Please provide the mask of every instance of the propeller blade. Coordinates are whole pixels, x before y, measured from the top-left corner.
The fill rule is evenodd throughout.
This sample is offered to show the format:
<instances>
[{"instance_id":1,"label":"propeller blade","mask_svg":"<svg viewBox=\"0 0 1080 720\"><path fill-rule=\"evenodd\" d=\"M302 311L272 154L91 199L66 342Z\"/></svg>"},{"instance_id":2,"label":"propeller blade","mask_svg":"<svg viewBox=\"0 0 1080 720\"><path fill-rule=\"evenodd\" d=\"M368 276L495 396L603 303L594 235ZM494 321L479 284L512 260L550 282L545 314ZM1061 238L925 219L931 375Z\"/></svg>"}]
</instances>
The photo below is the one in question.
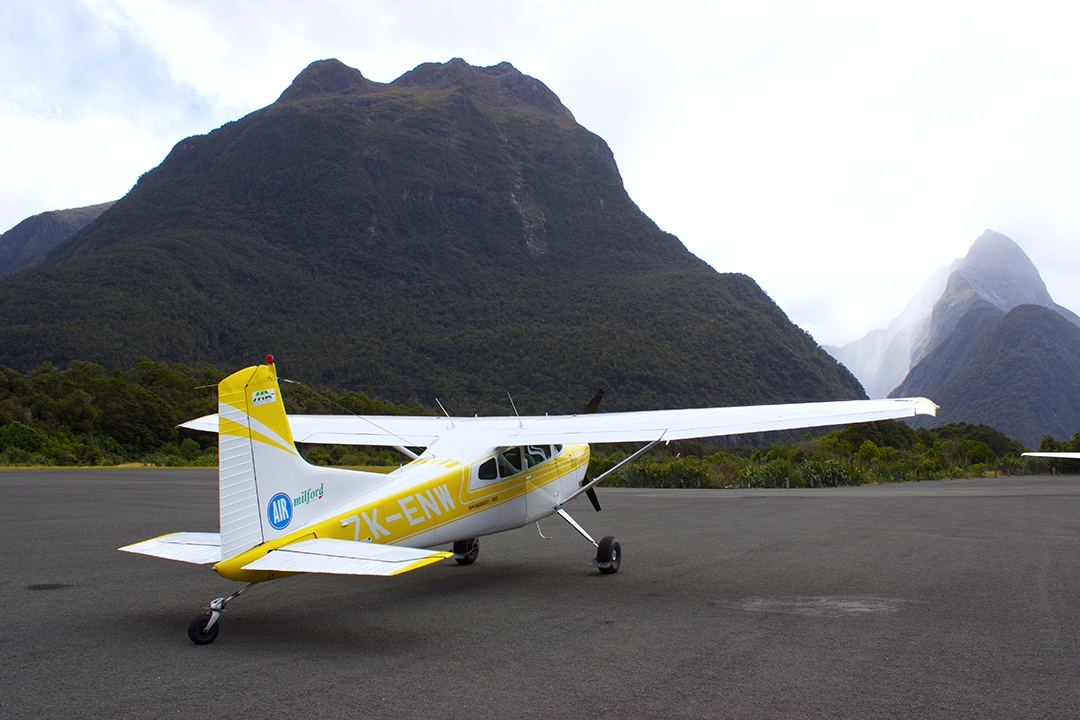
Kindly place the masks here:
<instances>
[{"instance_id":1,"label":"propeller blade","mask_svg":"<svg viewBox=\"0 0 1080 720\"><path fill-rule=\"evenodd\" d=\"M600 512L601 508L596 494L594 488L589 488L585 493L594 508L596 512Z\"/></svg>"},{"instance_id":2,"label":"propeller blade","mask_svg":"<svg viewBox=\"0 0 1080 720\"><path fill-rule=\"evenodd\" d=\"M588 414L595 413L605 393L602 389L597 391L584 410L582 414ZM600 512L601 508L594 488L589 488L585 493L594 508L595 512ZM587 484L589 480L587 475L582 479L582 484Z\"/></svg>"},{"instance_id":3,"label":"propeller blade","mask_svg":"<svg viewBox=\"0 0 1080 720\"><path fill-rule=\"evenodd\" d=\"M605 393L602 389L597 391L597 392L585 408L582 414L588 414L595 413Z\"/></svg>"}]
</instances>

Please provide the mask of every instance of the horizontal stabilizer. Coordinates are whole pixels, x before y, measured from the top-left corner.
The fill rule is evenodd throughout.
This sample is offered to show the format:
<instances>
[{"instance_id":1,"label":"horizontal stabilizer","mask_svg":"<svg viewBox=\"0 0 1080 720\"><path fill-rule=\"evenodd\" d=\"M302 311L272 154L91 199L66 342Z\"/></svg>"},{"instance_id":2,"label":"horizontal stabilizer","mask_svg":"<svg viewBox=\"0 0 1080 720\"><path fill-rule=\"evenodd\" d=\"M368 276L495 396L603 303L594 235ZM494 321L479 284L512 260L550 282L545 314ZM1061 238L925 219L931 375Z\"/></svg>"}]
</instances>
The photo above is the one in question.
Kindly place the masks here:
<instances>
[{"instance_id":1,"label":"horizontal stabilizer","mask_svg":"<svg viewBox=\"0 0 1080 720\"><path fill-rule=\"evenodd\" d=\"M220 533L196 532L178 532L168 534L119 548L122 551L197 564L207 564L222 561Z\"/></svg>"},{"instance_id":2,"label":"horizontal stabilizer","mask_svg":"<svg viewBox=\"0 0 1080 720\"><path fill-rule=\"evenodd\" d=\"M245 566L244 570L269 570L273 571L388 576L395 575L414 570L453 556L453 553L328 538L317 538L292 543L272 551L261 558Z\"/></svg>"}]
</instances>

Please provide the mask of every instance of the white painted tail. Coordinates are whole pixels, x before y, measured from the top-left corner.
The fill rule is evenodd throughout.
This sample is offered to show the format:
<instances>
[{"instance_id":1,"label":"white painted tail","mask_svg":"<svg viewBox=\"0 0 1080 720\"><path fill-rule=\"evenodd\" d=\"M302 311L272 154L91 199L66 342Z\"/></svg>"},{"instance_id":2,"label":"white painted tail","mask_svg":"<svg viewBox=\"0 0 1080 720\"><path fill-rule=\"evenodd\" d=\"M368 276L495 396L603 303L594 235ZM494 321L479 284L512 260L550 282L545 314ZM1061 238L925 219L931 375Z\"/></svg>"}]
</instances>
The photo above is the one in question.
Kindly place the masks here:
<instances>
[{"instance_id":1,"label":"white painted tail","mask_svg":"<svg viewBox=\"0 0 1080 720\"><path fill-rule=\"evenodd\" d=\"M367 490L387 480L383 475L317 467L307 463L296 450L273 364L245 368L219 382L219 468L220 522L222 557L227 559L269 540L291 533L339 507L358 498Z\"/></svg>"}]
</instances>

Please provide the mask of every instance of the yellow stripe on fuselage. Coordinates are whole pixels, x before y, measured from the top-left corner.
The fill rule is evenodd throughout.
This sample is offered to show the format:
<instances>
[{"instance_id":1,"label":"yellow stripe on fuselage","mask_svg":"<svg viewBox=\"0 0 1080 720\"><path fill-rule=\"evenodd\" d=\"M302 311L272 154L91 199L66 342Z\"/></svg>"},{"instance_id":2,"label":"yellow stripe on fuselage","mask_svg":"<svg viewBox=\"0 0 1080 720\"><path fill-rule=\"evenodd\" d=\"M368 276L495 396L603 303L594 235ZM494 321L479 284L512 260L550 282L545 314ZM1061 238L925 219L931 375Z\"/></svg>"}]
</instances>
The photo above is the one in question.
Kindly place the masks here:
<instances>
[{"instance_id":1,"label":"yellow stripe on fuselage","mask_svg":"<svg viewBox=\"0 0 1080 720\"><path fill-rule=\"evenodd\" d=\"M455 460L420 458L399 471L404 474L423 473L424 469L446 468L401 490L348 509L216 564L214 568L218 573L233 580L255 582L284 575L266 571L243 570L244 566L277 548L310 536L408 545L409 540L442 526L491 510L554 482L568 474L582 469L589 461L588 445L566 445L559 456L509 478L492 482L470 489L471 473L470 467Z\"/></svg>"}]
</instances>

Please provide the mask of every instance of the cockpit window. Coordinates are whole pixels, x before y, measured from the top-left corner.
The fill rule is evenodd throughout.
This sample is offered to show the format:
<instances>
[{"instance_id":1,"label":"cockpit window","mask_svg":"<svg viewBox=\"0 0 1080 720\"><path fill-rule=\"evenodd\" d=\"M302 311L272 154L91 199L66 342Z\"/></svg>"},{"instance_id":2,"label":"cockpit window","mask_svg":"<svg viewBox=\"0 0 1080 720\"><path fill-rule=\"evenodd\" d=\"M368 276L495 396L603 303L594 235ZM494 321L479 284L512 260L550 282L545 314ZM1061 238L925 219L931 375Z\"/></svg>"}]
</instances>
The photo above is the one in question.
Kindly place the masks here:
<instances>
[{"instance_id":1,"label":"cockpit window","mask_svg":"<svg viewBox=\"0 0 1080 720\"><path fill-rule=\"evenodd\" d=\"M499 472L500 478L507 478L521 472L522 466L521 449L517 446L509 449L497 456Z\"/></svg>"},{"instance_id":2,"label":"cockpit window","mask_svg":"<svg viewBox=\"0 0 1080 720\"><path fill-rule=\"evenodd\" d=\"M497 478L496 462L495 458L491 458L480 465L478 469L477 476L479 480L493 480Z\"/></svg>"},{"instance_id":3,"label":"cockpit window","mask_svg":"<svg viewBox=\"0 0 1080 720\"><path fill-rule=\"evenodd\" d=\"M556 456L562 451L562 445L531 445L523 447L512 447L507 449L502 453L480 464L476 469L476 480L485 482L512 477L524 470L531 469Z\"/></svg>"},{"instance_id":4,"label":"cockpit window","mask_svg":"<svg viewBox=\"0 0 1080 720\"><path fill-rule=\"evenodd\" d=\"M526 468L530 469L551 458L551 447L548 445L529 445L524 448L525 454Z\"/></svg>"}]
</instances>

